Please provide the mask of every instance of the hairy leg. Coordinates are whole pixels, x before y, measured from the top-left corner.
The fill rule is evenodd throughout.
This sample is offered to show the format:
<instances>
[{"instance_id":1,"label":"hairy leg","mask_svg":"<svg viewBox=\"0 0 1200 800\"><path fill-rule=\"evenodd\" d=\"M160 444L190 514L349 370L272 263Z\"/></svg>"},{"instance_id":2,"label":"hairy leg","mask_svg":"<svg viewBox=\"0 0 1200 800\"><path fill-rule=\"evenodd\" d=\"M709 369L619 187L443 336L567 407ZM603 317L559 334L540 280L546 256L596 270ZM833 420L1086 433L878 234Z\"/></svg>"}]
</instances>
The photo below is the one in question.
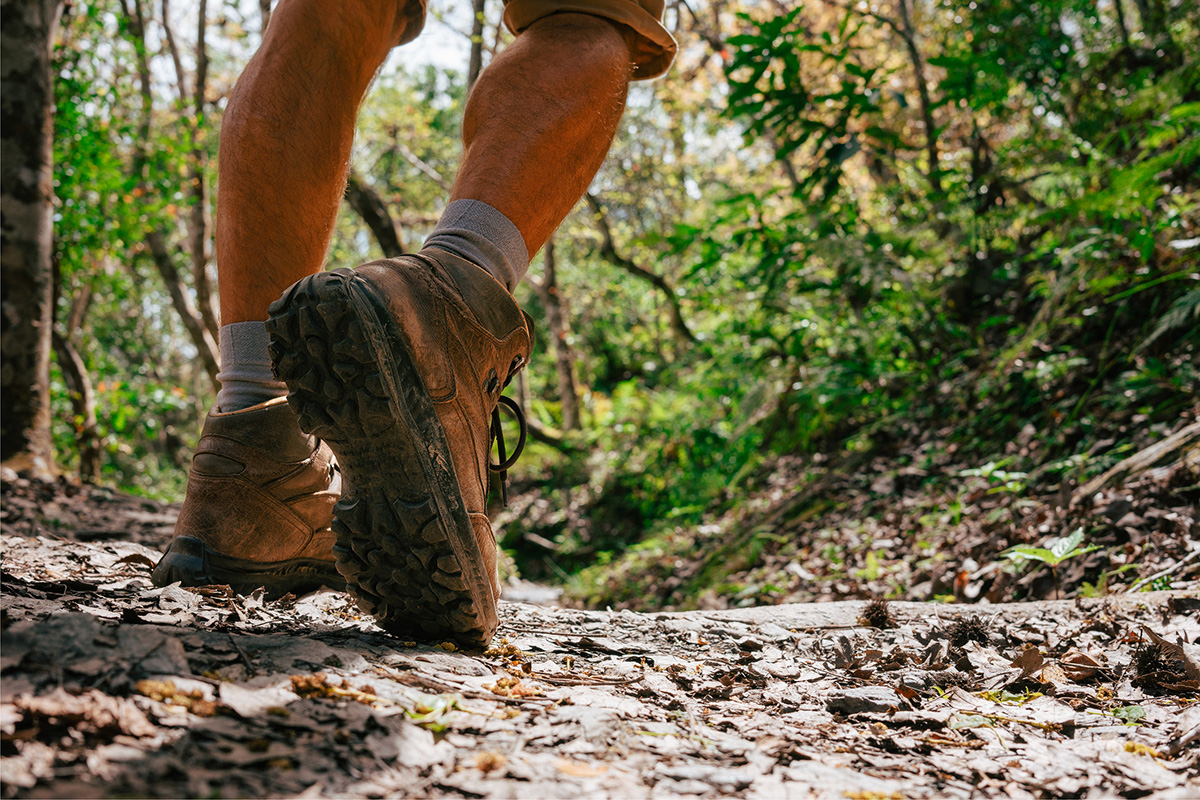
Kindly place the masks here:
<instances>
[{"instance_id":1,"label":"hairy leg","mask_svg":"<svg viewBox=\"0 0 1200 800\"><path fill-rule=\"evenodd\" d=\"M628 29L599 17L575 13L560 13L538 20L524 32L483 71L469 97L463 122L464 156L451 193L451 200L470 199L490 204L514 223L522 235L530 256L537 252L583 194L606 155L622 113L632 71Z\"/></svg>"},{"instance_id":2,"label":"hairy leg","mask_svg":"<svg viewBox=\"0 0 1200 800\"><path fill-rule=\"evenodd\" d=\"M224 118L220 145L216 243L223 324L266 319L268 306L292 283L321 269L343 192L358 107L379 65L405 32L404 3L393 0L284 0L273 15L261 46L234 87Z\"/></svg>"}]
</instances>

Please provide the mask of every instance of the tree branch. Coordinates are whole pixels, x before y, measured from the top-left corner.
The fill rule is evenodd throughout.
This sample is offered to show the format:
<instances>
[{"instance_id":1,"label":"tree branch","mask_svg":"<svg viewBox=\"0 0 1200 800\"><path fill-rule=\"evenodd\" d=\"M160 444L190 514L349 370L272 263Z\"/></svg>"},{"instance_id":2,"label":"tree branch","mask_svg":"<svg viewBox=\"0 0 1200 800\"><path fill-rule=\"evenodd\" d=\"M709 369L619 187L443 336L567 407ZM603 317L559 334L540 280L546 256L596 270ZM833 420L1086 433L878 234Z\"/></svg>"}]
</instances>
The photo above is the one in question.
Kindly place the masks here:
<instances>
[{"instance_id":1,"label":"tree branch","mask_svg":"<svg viewBox=\"0 0 1200 800\"><path fill-rule=\"evenodd\" d=\"M217 377L219 370L218 350L215 342L192 305L186 293L182 277L174 263L162 232L157 230L147 232L146 240L155 266L163 280L175 308L198 351L199 357L215 388L219 388Z\"/></svg>"},{"instance_id":2,"label":"tree branch","mask_svg":"<svg viewBox=\"0 0 1200 800\"><path fill-rule=\"evenodd\" d=\"M100 477L102 462L98 431L94 390L85 363L74 343L75 338L80 334L93 296L91 284L84 283L72 300L65 327L61 332L56 324L52 324L51 343L65 383L73 412L72 427L80 460L78 469L80 480L94 484ZM53 308L57 309L62 292L63 280L57 257L53 262Z\"/></svg>"},{"instance_id":3,"label":"tree branch","mask_svg":"<svg viewBox=\"0 0 1200 800\"><path fill-rule=\"evenodd\" d=\"M940 157L930 95L928 89L923 58L917 44L908 5L909 0L896 0L901 17L900 23L876 11L868 11L864 13L889 27L902 41L908 54L914 74L926 140L926 150L929 163L927 177L932 189L939 194L943 191L941 179Z\"/></svg>"},{"instance_id":4,"label":"tree branch","mask_svg":"<svg viewBox=\"0 0 1200 800\"><path fill-rule=\"evenodd\" d=\"M598 199L592 193L586 193L585 198L593 213L594 220L601 235L600 255L608 262L649 283L662 292L667 300L671 327L677 338L689 344L694 344L698 341L684 320L674 288L661 276L639 265L617 250L606 212Z\"/></svg>"},{"instance_id":5,"label":"tree branch","mask_svg":"<svg viewBox=\"0 0 1200 800\"><path fill-rule=\"evenodd\" d=\"M446 191L450 191L451 187L451 183L433 167L419 157L405 144L397 139L395 142L397 149L413 166L432 180L441 188Z\"/></svg>"},{"instance_id":6,"label":"tree branch","mask_svg":"<svg viewBox=\"0 0 1200 800\"><path fill-rule=\"evenodd\" d=\"M581 423L578 392L574 366L575 356L568 341L569 329L566 304L557 283L557 264L555 238L551 236L543 251L544 278L541 282L527 278L540 297L544 308L554 352L558 382L558 391L561 408L563 428L568 431L578 429Z\"/></svg>"},{"instance_id":7,"label":"tree branch","mask_svg":"<svg viewBox=\"0 0 1200 800\"><path fill-rule=\"evenodd\" d=\"M390 213L384 200L355 170L351 170L347 181L346 198L349 205L360 217L372 233L386 257L392 258L406 253L401 227Z\"/></svg>"},{"instance_id":8,"label":"tree branch","mask_svg":"<svg viewBox=\"0 0 1200 800\"><path fill-rule=\"evenodd\" d=\"M188 92L186 82L186 76L183 68L180 54L175 39L170 19L169 0L162 0L161 6L162 20L162 26L164 30L164 36L172 61L176 77L177 91L181 104L185 102Z\"/></svg>"}]
</instances>

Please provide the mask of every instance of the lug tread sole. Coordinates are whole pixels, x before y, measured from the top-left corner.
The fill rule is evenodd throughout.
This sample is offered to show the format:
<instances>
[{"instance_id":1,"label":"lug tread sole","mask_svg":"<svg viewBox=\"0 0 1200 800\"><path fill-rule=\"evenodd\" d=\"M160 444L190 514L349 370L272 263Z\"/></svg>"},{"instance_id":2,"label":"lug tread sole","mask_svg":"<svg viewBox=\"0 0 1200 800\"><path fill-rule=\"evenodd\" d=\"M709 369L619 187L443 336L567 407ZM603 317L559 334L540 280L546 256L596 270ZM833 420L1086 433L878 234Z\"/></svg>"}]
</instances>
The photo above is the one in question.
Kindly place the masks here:
<instances>
[{"instance_id":1,"label":"lug tread sole","mask_svg":"<svg viewBox=\"0 0 1200 800\"><path fill-rule=\"evenodd\" d=\"M381 628L403 639L452 640L469 647L486 647L496 627L495 605L486 586L478 587L481 561L472 576L465 574L458 550L476 547L463 541L471 526L456 485L452 492L429 465L431 458L445 467L451 463L448 450L439 453L427 434L411 429L393 409L400 403L422 425L436 424L432 403L399 336L388 334L389 356L380 355L365 329L380 322L367 318L352 297L353 270L342 269L316 274L297 283L269 308L270 351L277 377L289 387L289 404L298 413L301 429L324 440L337 455L343 478L343 495L333 510L337 567L361 609L374 616Z\"/></svg>"}]
</instances>

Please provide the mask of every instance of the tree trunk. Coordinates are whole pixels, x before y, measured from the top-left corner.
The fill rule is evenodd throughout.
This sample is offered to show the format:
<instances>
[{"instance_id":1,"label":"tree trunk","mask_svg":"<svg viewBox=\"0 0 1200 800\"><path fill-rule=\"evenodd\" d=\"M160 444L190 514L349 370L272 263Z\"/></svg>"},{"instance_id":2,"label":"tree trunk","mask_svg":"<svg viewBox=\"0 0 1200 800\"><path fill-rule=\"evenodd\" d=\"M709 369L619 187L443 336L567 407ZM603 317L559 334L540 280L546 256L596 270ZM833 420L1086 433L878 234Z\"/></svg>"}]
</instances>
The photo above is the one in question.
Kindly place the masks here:
<instances>
[{"instance_id":1,"label":"tree trunk","mask_svg":"<svg viewBox=\"0 0 1200 800\"><path fill-rule=\"evenodd\" d=\"M206 178L207 156L203 146L208 66L206 39L207 21L207 0L201 0L198 11L195 89L189 94L186 76L175 40L170 18L169 0L161 0L162 22L166 42L174 65L178 96L181 109L192 103L192 115L186 124L192 143L188 166L188 192L191 200L187 228L193 280L197 299L197 310L211 338L216 340L219 334L219 320L213 304L213 291L208 269L210 254L208 245L211 226Z\"/></svg>"},{"instance_id":2,"label":"tree trunk","mask_svg":"<svg viewBox=\"0 0 1200 800\"><path fill-rule=\"evenodd\" d=\"M1123 48L1127 51L1131 50L1130 34L1124 11L1122 4L1123 0L1113 0L1116 21L1119 33L1121 37ZM1100 16L1099 8L1096 10L1097 16Z\"/></svg>"},{"instance_id":3,"label":"tree trunk","mask_svg":"<svg viewBox=\"0 0 1200 800\"><path fill-rule=\"evenodd\" d=\"M1141 22L1142 31L1153 41L1157 39L1161 28L1158 15L1155 7L1151 0L1135 0Z\"/></svg>"},{"instance_id":4,"label":"tree trunk","mask_svg":"<svg viewBox=\"0 0 1200 800\"><path fill-rule=\"evenodd\" d=\"M482 70L482 63L483 43L485 0L473 0L473 19L471 37L471 45L468 68L468 92L470 91Z\"/></svg>"},{"instance_id":5,"label":"tree trunk","mask_svg":"<svg viewBox=\"0 0 1200 800\"><path fill-rule=\"evenodd\" d=\"M79 467L79 477L85 483L95 483L99 480L102 462L97 426L96 409L93 388L83 360L71 341L56 332L52 336L54 350L70 397L73 413L73 428L80 458Z\"/></svg>"},{"instance_id":6,"label":"tree trunk","mask_svg":"<svg viewBox=\"0 0 1200 800\"><path fill-rule=\"evenodd\" d=\"M402 231L396 219L392 217L385 201L356 171L351 170L347 180L346 199L349 205L360 217L367 226L380 246L385 257L391 258L403 255L406 251L404 244Z\"/></svg>"},{"instance_id":7,"label":"tree trunk","mask_svg":"<svg viewBox=\"0 0 1200 800\"><path fill-rule=\"evenodd\" d=\"M216 378L219 368L218 347L206 321L193 307L181 274L175 264L164 233L156 228L146 231L145 240L156 268L162 278L171 298L173 307L180 316L215 390L220 388ZM122 0L122 7L127 19L137 55L137 67L142 109L142 118L139 124L137 148L130 171L144 190L146 182L147 150L152 128L153 102L150 65L147 54L146 21L140 0Z\"/></svg>"},{"instance_id":8,"label":"tree trunk","mask_svg":"<svg viewBox=\"0 0 1200 800\"><path fill-rule=\"evenodd\" d=\"M164 236L160 231L149 231L146 236L146 241L156 268L162 278L170 296L174 308L177 312L197 349L200 360L211 380L215 391L220 388L216 377L220 370L217 345L201 319L192 306L181 275L173 260Z\"/></svg>"},{"instance_id":9,"label":"tree trunk","mask_svg":"<svg viewBox=\"0 0 1200 800\"><path fill-rule=\"evenodd\" d=\"M901 37L908 51L912 66L919 99L925 133L928 164L928 180L935 193L941 194L943 190L941 178L940 158L936 130L923 59L917 44L909 7L909 0L898 0L902 29Z\"/></svg>"},{"instance_id":10,"label":"tree trunk","mask_svg":"<svg viewBox=\"0 0 1200 800\"><path fill-rule=\"evenodd\" d=\"M72 408L72 426L80 459L79 476L84 483L96 483L100 477L102 458L97 425L94 391L86 366L74 343L83 333L83 327L93 296L91 286L85 283L71 302L66 321L60 329L52 327L52 346L65 382ZM63 293L63 282L57 258L53 260L53 308L57 309Z\"/></svg>"},{"instance_id":11,"label":"tree trunk","mask_svg":"<svg viewBox=\"0 0 1200 800\"><path fill-rule=\"evenodd\" d=\"M3 96L0 207L0 283L4 284L0 329L4 344L0 358L0 458L11 466L41 477L53 476L55 470L50 428L49 374L52 322L52 148L54 103L52 61L53 41L63 6L62 0L0 0L0 92Z\"/></svg>"},{"instance_id":12,"label":"tree trunk","mask_svg":"<svg viewBox=\"0 0 1200 800\"><path fill-rule=\"evenodd\" d=\"M193 102L193 118L191 123L193 146L190 156L190 192L192 201L188 229L193 281L199 314L211 338L217 340L220 324L213 303L213 289L209 274L210 251L208 246L211 223L208 207L208 194L206 182L207 154L204 148L206 96L207 89L208 59L206 41L207 19L207 0L200 0L198 12L196 56L197 63Z\"/></svg>"},{"instance_id":13,"label":"tree trunk","mask_svg":"<svg viewBox=\"0 0 1200 800\"><path fill-rule=\"evenodd\" d=\"M540 282L530 281L538 293L546 310L547 323L554 349L560 402L562 411L562 426L564 430L577 430L580 426L580 413L577 383L575 376L575 356L568 341L569 326L565 304L557 284L555 241L553 237L547 242L544 251L544 276Z\"/></svg>"}]
</instances>

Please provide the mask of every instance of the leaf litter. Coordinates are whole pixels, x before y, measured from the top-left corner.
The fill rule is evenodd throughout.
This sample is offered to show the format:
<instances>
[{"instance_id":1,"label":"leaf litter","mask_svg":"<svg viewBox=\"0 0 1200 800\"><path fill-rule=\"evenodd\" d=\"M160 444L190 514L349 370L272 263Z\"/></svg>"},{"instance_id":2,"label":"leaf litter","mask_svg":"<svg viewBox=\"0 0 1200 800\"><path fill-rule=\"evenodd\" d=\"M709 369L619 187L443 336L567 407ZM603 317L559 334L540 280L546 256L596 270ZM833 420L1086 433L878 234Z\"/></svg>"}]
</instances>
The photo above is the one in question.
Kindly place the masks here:
<instances>
[{"instance_id":1,"label":"leaf litter","mask_svg":"<svg viewBox=\"0 0 1200 800\"><path fill-rule=\"evenodd\" d=\"M658 614L552 608L505 602L498 637L485 654L399 641L382 633L341 593L326 591L269 602L259 593L239 597L224 587L152 587L148 571L169 524L172 511L113 500L102 525L120 527L114 508L133 509L135 535L106 541L80 512L87 537L4 521L0 665L0 768L3 796L410 797L768 797L811 795L857 798L1111 796L1168 798L1200 795L1200 632L1195 592L1155 592L1083 600L976 606L851 601Z\"/></svg>"}]
</instances>

